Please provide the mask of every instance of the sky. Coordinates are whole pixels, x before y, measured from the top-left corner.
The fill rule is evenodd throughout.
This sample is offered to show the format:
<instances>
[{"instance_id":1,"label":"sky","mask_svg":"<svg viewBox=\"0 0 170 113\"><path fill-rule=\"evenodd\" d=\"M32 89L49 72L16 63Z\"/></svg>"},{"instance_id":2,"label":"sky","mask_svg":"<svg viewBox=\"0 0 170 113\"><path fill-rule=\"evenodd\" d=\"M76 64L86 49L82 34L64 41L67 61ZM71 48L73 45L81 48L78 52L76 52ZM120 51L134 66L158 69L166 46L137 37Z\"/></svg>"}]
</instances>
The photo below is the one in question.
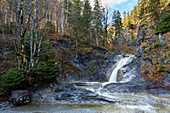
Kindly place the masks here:
<instances>
[{"instance_id":1,"label":"sky","mask_svg":"<svg viewBox=\"0 0 170 113\"><path fill-rule=\"evenodd\" d=\"M112 14L114 10L115 9L120 11L120 12L123 19L123 12L126 11L126 12L129 11L130 12L134 7L135 6L137 5L137 1L139 0L100 0L102 4L103 7L109 6L110 8L109 15L113 15ZM95 0L89 0L92 6L93 6Z\"/></svg>"}]
</instances>

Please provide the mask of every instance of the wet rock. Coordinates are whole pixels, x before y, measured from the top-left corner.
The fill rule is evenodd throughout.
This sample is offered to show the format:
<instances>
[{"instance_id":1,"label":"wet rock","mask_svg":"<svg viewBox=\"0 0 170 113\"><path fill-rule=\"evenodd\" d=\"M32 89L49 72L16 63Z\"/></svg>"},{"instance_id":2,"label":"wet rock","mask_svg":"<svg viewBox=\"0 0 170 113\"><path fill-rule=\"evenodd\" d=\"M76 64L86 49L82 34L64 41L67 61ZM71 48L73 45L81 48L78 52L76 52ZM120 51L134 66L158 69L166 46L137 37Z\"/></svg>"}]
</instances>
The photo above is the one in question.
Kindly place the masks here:
<instances>
[{"instance_id":1,"label":"wet rock","mask_svg":"<svg viewBox=\"0 0 170 113\"><path fill-rule=\"evenodd\" d=\"M118 70L117 81L122 81L123 76L124 74L122 70Z\"/></svg>"},{"instance_id":2,"label":"wet rock","mask_svg":"<svg viewBox=\"0 0 170 113\"><path fill-rule=\"evenodd\" d=\"M31 102L31 99L27 91L28 90L17 90L19 91L14 91L13 90L12 95L9 99L10 102L14 105L18 106L27 104Z\"/></svg>"},{"instance_id":3,"label":"wet rock","mask_svg":"<svg viewBox=\"0 0 170 113\"><path fill-rule=\"evenodd\" d=\"M58 40L58 43L56 44L51 42L51 44L54 48L66 51L67 50L71 47L71 44L66 41L62 40ZM51 39L51 41L52 41L52 40Z\"/></svg>"},{"instance_id":4,"label":"wet rock","mask_svg":"<svg viewBox=\"0 0 170 113\"><path fill-rule=\"evenodd\" d=\"M58 91L57 91L56 93L54 88L56 87L56 84L51 84L53 85L48 85L41 87L42 86L38 87L37 87L33 89L30 91L31 99L32 103L56 103L56 101L53 97L55 92L56 94ZM64 89L62 89L62 87L59 91Z\"/></svg>"},{"instance_id":5,"label":"wet rock","mask_svg":"<svg viewBox=\"0 0 170 113\"><path fill-rule=\"evenodd\" d=\"M98 103L102 102L107 103L115 102L115 100L111 99L108 98L97 94L98 93L95 93L89 90L76 87L74 84L68 84L70 85L66 85L64 88L66 89L55 94L54 98L58 101L63 101L63 100L69 103Z\"/></svg>"},{"instance_id":6,"label":"wet rock","mask_svg":"<svg viewBox=\"0 0 170 113\"><path fill-rule=\"evenodd\" d=\"M13 105L8 102L4 102L0 103L0 113L3 109L4 110L8 109L12 107L12 106Z\"/></svg>"},{"instance_id":7,"label":"wet rock","mask_svg":"<svg viewBox=\"0 0 170 113\"><path fill-rule=\"evenodd\" d=\"M54 86L53 90L48 87L42 88L37 89L39 90L33 91L32 90L31 95L32 103L82 103L86 104L91 103L98 104L100 103L107 104L115 102L115 101L106 97L98 95L98 94L86 89L80 88L71 83L70 83L66 85L56 86ZM58 92L55 92L55 88L59 89L61 89L56 91Z\"/></svg>"}]
</instances>

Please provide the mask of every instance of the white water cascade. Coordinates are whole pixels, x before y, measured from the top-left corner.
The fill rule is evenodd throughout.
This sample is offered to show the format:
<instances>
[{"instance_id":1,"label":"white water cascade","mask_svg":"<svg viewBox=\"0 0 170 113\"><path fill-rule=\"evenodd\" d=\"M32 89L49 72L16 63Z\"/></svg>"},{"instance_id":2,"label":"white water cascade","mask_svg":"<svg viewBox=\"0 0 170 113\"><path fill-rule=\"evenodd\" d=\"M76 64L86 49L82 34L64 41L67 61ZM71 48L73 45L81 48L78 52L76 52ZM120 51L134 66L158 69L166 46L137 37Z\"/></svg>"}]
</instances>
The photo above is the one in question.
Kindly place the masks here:
<instances>
[{"instance_id":1,"label":"white water cascade","mask_svg":"<svg viewBox=\"0 0 170 113\"><path fill-rule=\"evenodd\" d=\"M164 42L162 38L162 34L160 32L159 35L159 39L161 44Z\"/></svg>"},{"instance_id":2,"label":"white water cascade","mask_svg":"<svg viewBox=\"0 0 170 113\"><path fill-rule=\"evenodd\" d=\"M117 64L114 70L113 70L109 79L109 83L113 82L117 82L117 76L119 69L123 67L125 65L129 63L133 60L134 56L135 55L130 55L127 57L123 58L118 62L117 63Z\"/></svg>"}]
</instances>

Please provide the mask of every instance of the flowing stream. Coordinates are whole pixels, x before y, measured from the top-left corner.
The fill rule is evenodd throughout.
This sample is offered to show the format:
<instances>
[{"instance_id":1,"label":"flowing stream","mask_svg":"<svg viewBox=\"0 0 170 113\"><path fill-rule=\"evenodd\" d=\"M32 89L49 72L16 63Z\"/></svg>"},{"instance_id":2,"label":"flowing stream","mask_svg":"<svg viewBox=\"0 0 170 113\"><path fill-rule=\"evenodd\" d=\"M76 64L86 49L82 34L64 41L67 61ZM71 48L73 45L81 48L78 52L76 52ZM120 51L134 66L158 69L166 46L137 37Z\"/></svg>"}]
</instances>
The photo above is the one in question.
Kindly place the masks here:
<instances>
[{"instance_id":1,"label":"flowing stream","mask_svg":"<svg viewBox=\"0 0 170 113\"><path fill-rule=\"evenodd\" d=\"M146 94L130 94L110 93L103 87L106 85L112 83L116 83L117 81L117 77L119 69L120 69L124 66L132 61L133 61L134 57L133 55L128 55L130 56L124 57L118 61L115 68L112 72L109 81L107 82L102 83L98 82L85 82L73 83L77 86L81 88L84 88L100 95L104 96L108 98L115 99L117 102L113 104L106 104L108 105L102 104L89 104L91 103L85 104L69 104L65 103L61 104L62 103L56 104L47 103L39 104L31 104L24 106L17 107L13 107L7 110L1 112L4 113L24 113L22 112L29 113L35 112L60 113L99 113L97 112L104 113L131 113L135 113L139 112L144 113L144 112L151 113L169 113L170 109L170 98Z\"/></svg>"}]
</instances>

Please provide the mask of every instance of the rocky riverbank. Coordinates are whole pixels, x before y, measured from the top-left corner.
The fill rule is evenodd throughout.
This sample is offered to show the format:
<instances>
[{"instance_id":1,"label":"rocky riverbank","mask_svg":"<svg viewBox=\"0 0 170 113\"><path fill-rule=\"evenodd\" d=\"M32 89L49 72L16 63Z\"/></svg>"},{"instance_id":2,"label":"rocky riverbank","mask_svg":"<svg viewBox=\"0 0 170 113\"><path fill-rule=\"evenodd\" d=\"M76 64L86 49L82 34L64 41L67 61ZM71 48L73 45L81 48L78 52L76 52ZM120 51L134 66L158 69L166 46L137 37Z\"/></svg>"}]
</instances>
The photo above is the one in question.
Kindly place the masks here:
<instances>
[{"instance_id":1,"label":"rocky riverbank","mask_svg":"<svg viewBox=\"0 0 170 113\"><path fill-rule=\"evenodd\" d=\"M8 102L0 104L0 113L5 113L9 112L13 113L18 112L26 112L30 113L37 112L57 112L64 111L68 109L71 113L71 111L75 111L80 107L82 111L87 111L87 109L90 113L92 111L95 113L92 109L96 109L96 110L105 112L104 108L107 108L107 112L108 110L111 112L122 109L122 113L124 110L136 113L137 111L148 112L152 110L153 111L158 112L156 111L164 112L166 113L169 109L168 110L170 103L169 98L162 97L158 96L137 94L120 93L120 92L117 93L115 92L111 94L105 90L105 92L101 92L101 94L96 93L86 89L77 87L73 84L68 84L61 87L54 85L51 84L50 86L42 88L40 88L37 90L33 91L30 93L32 100L32 104L27 105L18 107L12 107L12 104L9 104ZM115 108L114 111L113 109L109 109L109 105ZM97 85L98 84L99 86L99 83L95 84ZM98 106L97 108L94 106ZM64 109L60 108L64 107ZM113 84L110 85L113 86ZM102 109L97 109L100 108Z\"/></svg>"},{"instance_id":2,"label":"rocky riverbank","mask_svg":"<svg viewBox=\"0 0 170 113\"><path fill-rule=\"evenodd\" d=\"M57 79L59 84L58 85L54 84L36 87L35 86L29 89L28 90L30 98L32 103L72 103L79 104L77 103L86 104L92 103L95 104L108 104L123 103L125 102L116 99L101 95L95 92L85 89L80 88L72 84L67 84L73 82L81 81L82 82L89 82L93 81L102 82L107 82L109 77L111 73L114 69L117 63L123 58L129 56L128 54L114 53L105 48L93 46L94 45L83 44L79 46L79 50L77 52L77 56L74 52L75 46L72 41L74 39L68 38L56 37L50 40L51 45L55 48L55 50L58 55L56 58L57 62L62 70L61 76ZM114 83L108 84L102 88L104 92L101 91L101 93L108 93L139 94L137 93L146 94L159 94L157 95L166 94L170 94L169 90L161 89L162 88L157 89L153 89L154 85L155 84L149 83L140 75L141 67L141 63L142 59L137 54L137 57L134 57L132 61L129 62L120 69L118 73L118 83ZM7 102L6 104L4 103L1 104L1 108L7 108L12 105ZM14 102L25 102L20 100L19 96L14 96ZM96 86L93 86L97 88L101 88L100 83ZM157 103L154 100L153 103ZM152 101L149 103L152 104ZM63 83L67 83L66 85ZM24 104L19 104L22 105Z\"/></svg>"}]
</instances>

